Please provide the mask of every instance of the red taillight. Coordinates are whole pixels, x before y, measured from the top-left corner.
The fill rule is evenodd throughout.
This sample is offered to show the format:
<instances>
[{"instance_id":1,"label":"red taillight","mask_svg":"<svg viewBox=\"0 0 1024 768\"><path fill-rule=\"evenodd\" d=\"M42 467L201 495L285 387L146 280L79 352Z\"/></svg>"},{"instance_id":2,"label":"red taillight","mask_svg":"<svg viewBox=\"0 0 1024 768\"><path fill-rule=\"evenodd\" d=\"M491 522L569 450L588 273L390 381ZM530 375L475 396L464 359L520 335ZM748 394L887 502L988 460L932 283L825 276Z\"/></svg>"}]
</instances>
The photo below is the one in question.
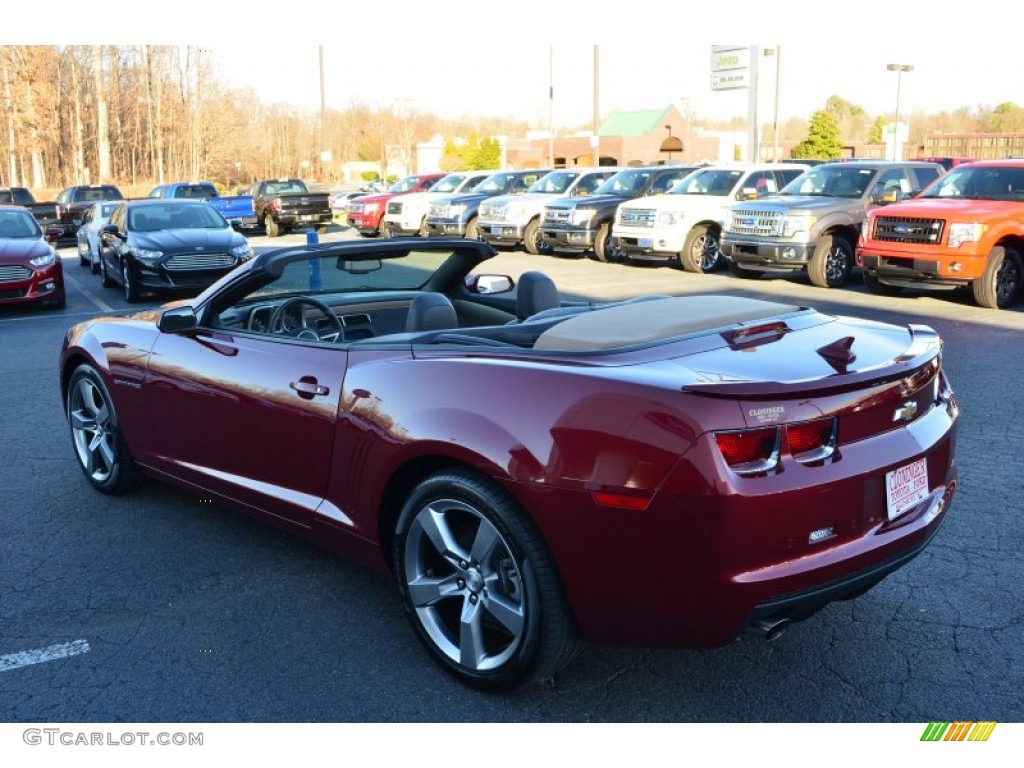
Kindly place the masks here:
<instances>
[{"instance_id":1,"label":"red taillight","mask_svg":"<svg viewBox=\"0 0 1024 768\"><path fill-rule=\"evenodd\" d=\"M795 457L801 460L820 460L830 455L835 446L835 420L830 418L796 424L792 424L787 427L787 437L790 453Z\"/></svg>"},{"instance_id":2,"label":"red taillight","mask_svg":"<svg viewBox=\"0 0 1024 768\"><path fill-rule=\"evenodd\" d=\"M278 213L281 209L282 205L280 198L275 198L270 201L270 208Z\"/></svg>"},{"instance_id":3,"label":"red taillight","mask_svg":"<svg viewBox=\"0 0 1024 768\"><path fill-rule=\"evenodd\" d=\"M770 471L777 465L779 450L779 427L760 429L716 433L715 437L720 451L731 468L742 474L756 474Z\"/></svg>"}]
</instances>

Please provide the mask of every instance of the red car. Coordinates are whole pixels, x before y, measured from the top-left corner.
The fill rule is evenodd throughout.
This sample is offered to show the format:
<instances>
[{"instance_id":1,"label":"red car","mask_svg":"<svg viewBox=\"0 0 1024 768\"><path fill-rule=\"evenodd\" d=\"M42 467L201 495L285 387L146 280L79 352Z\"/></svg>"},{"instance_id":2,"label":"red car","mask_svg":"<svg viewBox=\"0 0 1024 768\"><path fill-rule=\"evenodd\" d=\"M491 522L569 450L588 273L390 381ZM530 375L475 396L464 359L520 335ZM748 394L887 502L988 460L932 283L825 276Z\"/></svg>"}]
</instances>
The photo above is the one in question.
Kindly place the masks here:
<instances>
[{"instance_id":1,"label":"red car","mask_svg":"<svg viewBox=\"0 0 1024 768\"><path fill-rule=\"evenodd\" d=\"M24 206L0 206L0 304L38 304L63 308L66 302L62 262L52 246L59 236L60 230L55 229L44 235L32 213Z\"/></svg>"},{"instance_id":2,"label":"red car","mask_svg":"<svg viewBox=\"0 0 1024 768\"><path fill-rule=\"evenodd\" d=\"M113 495L131 490L143 474L174 483L292 530L395 576L414 630L433 658L463 682L492 691L547 677L570 661L581 639L600 643L716 647L746 630L770 637L834 600L856 597L919 553L943 523L957 483L954 450L958 406L942 369L941 338L925 326L898 327L820 313L814 309L732 296L646 297L599 305L564 305L551 279L531 271L518 280L479 272L496 251L480 241L441 239L334 243L275 250L252 258L195 299L133 316L88 321L69 330L60 358L60 387L77 461L95 489Z\"/></svg>"},{"instance_id":3,"label":"red car","mask_svg":"<svg viewBox=\"0 0 1024 768\"><path fill-rule=\"evenodd\" d=\"M372 237L381 234L381 223L387 207L387 202L398 195L403 194L428 191L438 180L444 177L446 173L413 174L396 182L384 193L364 195L352 200L348 205L348 226L356 228L363 237Z\"/></svg>"}]
</instances>

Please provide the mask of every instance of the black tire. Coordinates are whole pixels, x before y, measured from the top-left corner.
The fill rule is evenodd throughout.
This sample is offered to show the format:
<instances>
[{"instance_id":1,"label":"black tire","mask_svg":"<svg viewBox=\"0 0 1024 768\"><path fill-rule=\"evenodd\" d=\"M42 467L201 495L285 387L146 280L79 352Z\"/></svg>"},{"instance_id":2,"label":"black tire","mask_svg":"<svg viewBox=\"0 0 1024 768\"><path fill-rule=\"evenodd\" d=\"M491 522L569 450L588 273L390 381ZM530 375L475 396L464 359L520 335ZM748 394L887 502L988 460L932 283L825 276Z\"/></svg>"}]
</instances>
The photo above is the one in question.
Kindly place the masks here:
<instances>
[{"instance_id":1,"label":"black tire","mask_svg":"<svg viewBox=\"0 0 1024 768\"><path fill-rule=\"evenodd\" d=\"M695 273L706 273L714 270L720 265L722 258L719 235L716 229L707 225L694 225L686 237L679 259L685 271Z\"/></svg>"},{"instance_id":2,"label":"black tire","mask_svg":"<svg viewBox=\"0 0 1024 768\"><path fill-rule=\"evenodd\" d=\"M598 228L595 238L593 250L595 258L599 261L606 262L615 260L615 250L612 242L611 229L611 221L600 224Z\"/></svg>"},{"instance_id":3,"label":"black tire","mask_svg":"<svg viewBox=\"0 0 1024 768\"><path fill-rule=\"evenodd\" d=\"M995 309L1004 309L1013 305L1019 296L1022 285L1022 260L1020 254L1010 247L995 246L990 253L982 276L972 281L971 288L975 301L979 306Z\"/></svg>"},{"instance_id":4,"label":"black tire","mask_svg":"<svg viewBox=\"0 0 1024 768\"><path fill-rule=\"evenodd\" d=\"M83 253L81 249L81 245L79 242L78 246L79 258L79 266L88 266L91 262L86 258L86 254Z\"/></svg>"},{"instance_id":5,"label":"black tire","mask_svg":"<svg viewBox=\"0 0 1024 768\"><path fill-rule=\"evenodd\" d=\"M868 292L874 295L889 297L897 296L902 293L903 289L899 286L894 286L881 282L877 276L874 276L864 271L863 278L865 286Z\"/></svg>"},{"instance_id":6,"label":"black tire","mask_svg":"<svg viewBox=\"0 0 1024 768\"><path fill-rule=\"evenodd\" d=\"M756 279L760 277L765 273L762 270L752 269L741 265L728 259L728 267L734 276L744 279Z\"/></svg>"},{"instance_id":7,"label":"black tire","mask_svg":"<svg viewBox=\"0 0 1024 768\"><path fill-rule=\"evenodd\" d=\"M106 260L104 258L101 251L100 262L101 285L105 288L112 288L116 287L116 283L111 278L107 270Z\"/></svg>"},{"instance_id":8,"label":"black tire","mask_svg":"<svg viewBox=\"0 0 1024 768\"><path fill-rule=\"evenodd\" d=\"M95 261L92 260L92 252L90 248L90 264L89 262L90 270L91 274L98 274L100 269L100 260L98 259Z\"/></svg>"},{"instance_id":9,"label":"black tire","mask_svg":"<svg viewBox=\"0 0 1024 768\"><path fill-rule=\"evenodd\" d=\"M523 242L525 250L532 255L550 255L551 249L541 234L539 217L531 220L527 225L524 231L524 237Z\"/></svg>"},{"instance_id":10,"label":"black tire","mask_svg":"<svg viewBox=\"0 0 1024 768\"><path fill-rule=\"evenodd\" d=\"M278 223L274 220L270 214L266 214L264 217L264 227L267 237L275 238L281 235L281 229Z\"/></svg>"},{"instance_id":11,"label":"black tire","mask_svg":"<svg viewBox=\"0 0 1024 768\"><path fill-rule=\"evenodd\" d=\"M420 226L417 232L417 236L425 238L429 236L429 229L427 223L427 217L423 216Z\"/></svg>"},{"instance_id":12,"label":"black tire","mask_svg":"<svg viewBox=\"0 0 1024 768\"><path fill-rule=\"evenodd\" d=\"M488 691L507 691L522 684L548 678L571 661L580 646L554 564L537 530L512 497L494 482L464 469L437 473L418 485L404 505L397 524L392 556L395 574L406 612L417 636L433 658L447 672L468 685ZM442 555L435 543L441 531L455 544ZM461 632L466 617L474 632Z\"/></svg>"},{"instance_id":13,"label":"black tire","mask_svg":"<svg viewBox=\"0 0 1024 768\"><path fill-rule=\"evenodd\" d=\"M129 303L137 303L141 299L140 291L130 265L128 261L122 261L122 271L121 269L122 286L126 301Z\"/></svg>"},{"instance_id":14,"label":"black tire","mask_svg":"<svg viewBox=\"0 0 1024 768\"><path fill-rule=\"evenodd\" d=\"M328 225L320 225L316 227L316 230L319 235L325 235L328 231Z\"/></svg>"},{"instance_id":15,"label":"black tire","mask_svg":"<svg viewBox=\"0 0 1024 768\"><path fill-rule=\"evenodd\" d=\"M389 238L393 237L393 233L388 223L382 219L381 219L378 232L379 236L385 238Z\"/></svg>"},{"instance_id":16,"label":"black tire","mask_svg":"<svg viewBox=\"0 0 1024 768\"><path fill-rule=\"evenodd\" d=\"M846 283L849 278L854 262L854 250L847 240L837 235L824 235L819 240L807 269L809 278L813 285L824 288L840 287Z\"/></svg>"},{"instance_id":17,"label":"black tire","mask_svg":"<svg viewBox=\"0 0 1024 768\"><path fill-rule=\"evenodd\" d=\"M140 484L142 477L124 440L114 405L107 388L98 372L90 364L81 364L74 371L69 382L65 403L74 451L81 469L92 486L98 491L115 495L129 492Z\"/></svg>"},{"instance_id":18,"label":"black tire","mask_svg":"<svg viewBox=\"0 0 1024 768\"><path fill-rule=\"evenodd\" d=\"M464 237L473 240L478 240L480 236L478 218L475 216L467 222L465 229Z\"/></svg>"}]
</instances>

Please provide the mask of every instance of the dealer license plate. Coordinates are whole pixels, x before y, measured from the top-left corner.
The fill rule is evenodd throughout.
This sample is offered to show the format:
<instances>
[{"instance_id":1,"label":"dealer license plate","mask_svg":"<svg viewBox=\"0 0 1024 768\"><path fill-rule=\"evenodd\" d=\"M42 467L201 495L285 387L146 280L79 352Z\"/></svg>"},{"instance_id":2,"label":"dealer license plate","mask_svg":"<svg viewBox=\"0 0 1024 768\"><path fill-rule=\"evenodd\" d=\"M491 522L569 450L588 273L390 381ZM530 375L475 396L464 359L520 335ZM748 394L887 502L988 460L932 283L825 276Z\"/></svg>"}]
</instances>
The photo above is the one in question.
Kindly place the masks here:
<instances>
[{"instance_id":1,"label":"dealer license plate","mask_svg":"<svg viewBox=\"0 0 1024 768\"><path fill-rule=\"evenodd\" d=\"M491 227L491 234L496 236L500 236L502 233L502 227L500 227L494 226L496 227Z\"/></svg>"},{"instance_id":2,"label":"dealer license plate","mask_svg":"<svg viewBox=\"0 0 1024 768\"><path fill-rule=\"evenodd\" d=\"M652 238L646 238L640 237L642 238L638 238L638 246L646 248L651 247L652 243Z\"/></svg>"},{"instance_id":3,"label":"dealer license plate","mask_svg":"<svg viewBox=\"0 0 1024 768\"><path fill-rule=\"evenodd\" d=\"M928 477L926 461L923 458L908 465L887 473L885 478L887 501L887 519L892 520L905 512L923 500L928 494Z\"/></svg>"},{"instance_id":4,"label":"dealer license plate","mask_svg":"<svg viewBox=\"0 0 1024 768\"><path fill-rule=\"evenodd\" d=\"M320 218L316 215L303 215L299 217L303 221L314 221Z\"/></svg>"}]
</instances>

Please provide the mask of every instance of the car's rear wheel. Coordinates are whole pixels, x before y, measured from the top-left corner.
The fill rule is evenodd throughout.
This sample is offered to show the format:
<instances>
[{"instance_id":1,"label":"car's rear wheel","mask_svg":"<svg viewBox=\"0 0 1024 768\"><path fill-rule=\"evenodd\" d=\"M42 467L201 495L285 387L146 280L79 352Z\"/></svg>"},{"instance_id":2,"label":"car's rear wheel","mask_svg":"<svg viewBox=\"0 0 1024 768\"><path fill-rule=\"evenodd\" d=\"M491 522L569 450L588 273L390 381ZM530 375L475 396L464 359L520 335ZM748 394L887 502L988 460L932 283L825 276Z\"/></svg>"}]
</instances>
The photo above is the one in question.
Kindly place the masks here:
<instances>
[{"instance_id":1,"label":"car's rear wheel","mask_svg":"<svg viewBox=\"0 0 1024 768\"><path fill-rule=\"evenodd\" d=\"M264 228L267 236L271 238L278 237L281 233L280 227L270 214L266 214L264 217Z\"/></svg>"},{"instance_id":2,"label":"car's rear wheel","mask_svg":"<svg viewBox=\"0 0 1024 768\"><path fill-rule=\"evenodd\" d=\"M533 255L550 254L551 249L541 234L539 218L534 218L528 224L524 231L524 246L527 252Z\"/></svg>"},{"instance_id":3,"label":"car's rear wheel","mask_svg":"<svg viewBox=\"0 0 1024 768\"><path fill-rule=\"evenodd\" d=\"M864 272L863 277L865 286L868 292L874 295L892 297L901 294L903 289L899 286L895 286L884 283L877 277Z\"/></svg>"},{"instance_id":4,"label":"car's rear wheel","mask_svg":"<svg viewBox=\"0 0 1024 768\"><path fill-rule=\"evenodd\" d=\"M819 287L828 288L839 287L845 284L848 279L853 266L854 258L854 252L852 247L844 238L834 235L824 235L820 239L808 266L808 275L812 284Z\"/></svg>"},{"instance_id":5,"label":"car's rear wheel","mask_svg":"<svg viewBox=\"0 0 1024 768\"><path fill-rule=\"evenodd\" d=\"M696 225L691 229L686 238L680 257L680 262L686 272L703 273L712 271L718 266L722 257L718 233L714 228L706 225Z\"/></svg>"},{"instance_id":6,"label":"car's rear wheel","mask_svg":"<svg viewBox=\"0 0 1024 768\"><path fill-rule=\"evenodd\" d=\"M112 400L102 378L91 365L82 364L73 372L68 386L66 406L74 449L82 470L93 487L105 493L118 494L130 491L140 483L141 476L123 438Z\"/></svg>"},{"instance_id":7,"label":"car's rear wheel","mask_svg":"<svg viewBox=\"0 0 1024 768\"><path fill-rule=\"evenodd\" d=\"M972 292L976 303L983 307L997 309L1004 309L1013 305L1021 291L1022 283L1022 258L1014 249L1003 246L995 246L989 255L985 269L981 277L971 282Z\"/></svg>"},{"instance_id":8,"label":"car's rear wheel","mask_svg":"<svg viewBox=\"0 0 1024 768\"><path fill-rule=\"evenodd\" d=\"M393 550L394 569L407 614L420 641L445 670L470 686L493 691L510 689L521 684L549 677L571 660L579 646L554 564L536 529L513 498L493 482L468 471L453 470L434 474L419 485L406 501L397 524Z\"/></svg>"}]
</instances>

